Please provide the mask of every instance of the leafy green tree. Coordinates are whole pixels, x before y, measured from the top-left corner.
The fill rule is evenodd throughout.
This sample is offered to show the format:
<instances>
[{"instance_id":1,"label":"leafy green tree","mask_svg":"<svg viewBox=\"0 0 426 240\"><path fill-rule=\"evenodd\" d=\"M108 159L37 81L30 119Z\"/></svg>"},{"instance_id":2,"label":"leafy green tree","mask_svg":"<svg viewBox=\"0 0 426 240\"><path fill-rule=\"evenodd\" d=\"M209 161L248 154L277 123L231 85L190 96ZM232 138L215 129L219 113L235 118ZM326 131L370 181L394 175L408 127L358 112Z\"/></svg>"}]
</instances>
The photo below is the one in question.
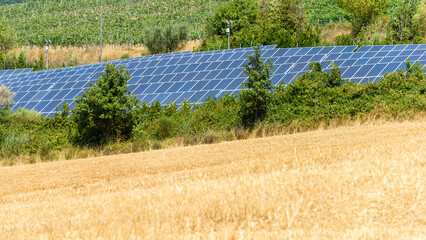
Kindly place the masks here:
<instances>
[{"instance_id":1,"label":"leafy green tree","mask_svg":"<svg viewBox=\"0 0 426 240\"><path fill-rule=\"evenodd\" d=\"M21 51L17 59L16 67L22 69L27 67L26 56L25 52Z\"/></svg>"},{"instance_id":2,"label":"leafy green tree","mask_svg":"<svg viewBox=\"0 0 426 240\"><path fill-rule=\"evenodd\" d=\"M212 16L208 16L206 20L207 24L207 38L203 42L203 48L207 50L209 48L217 48L220 46L227 46L227 38L226 31L227 25L226 20L232 20L233 24L231 27L231 33L233 37L230 44L234 45L238 44L238 37L234 36L239 36L241 31L246 31L254 26L255 26L259 9L258 1L248 0L233 0L226 4L224 4L217 8Z\"/></svg>"},{"instance_id":3,"label":"leafy green tree","mask_svg":"<svg viewBox=\"0 0 426 240\"><path fill-rule=\"evenodd\" d=\"M261 59L261 52L258 47L254 47L254 54L248 56L248 64L244 64L244 73L248 75L248 81L243 83L242 84L243 89L241 89L238 97L239 105L239 115L245 127L252 127L265 117L272 97L272 86L270 78L272 75L273 63L268 59L266 64Z\"/></svg>"},{"instance_id":4,"label":"leafy green tree","mask_svg":"<svg viewBox=\"0 0 426 240\"><path fill-rule=\"evenodd\" d=\"M209 35L203 43L203 48L218 48L218 46L226 46L227 42L227 38L225 34L226 24L225 20L232 20L234 23L231 28L231 45L236 46L242 45L245 46L249 45L274 44L278 44L282 47L308 46L312 46L320 41L320 30L309 25L306 16L305 10L302 6L301 0L266 0L261 2L250 0L234 0L215 11L215 16L207 19L209 32Z\"/></svg>"},{"instance_id":5,"label":"leafy green tree","mask_svg":"<svg viewBox=\"0 0 426 240\"><path fill-rule=\"evenodd\" d=\"M145 45L152 54L155 54L171 52L183 46L183 44L187 41L188 37L188 28L184 25L176 26L170 25L165 26L167 27L158 27L145 31L144 40Z\"/></svg>"},{"instance_id":6,"label":"leafy green tree","mask_svg":"<svg viewBox=\"0 0 426 240\"><path fill-rule=\"evenodd\" d=\"M10 91L6 86L2 85L1 87L0 85L0 110L5 109L11 108L10 107L14 105L13 98L15 95L14 93L10 92Z\"/></svg>"},{"instance_id":7,"label":"leafy green tree","mask_svg":"<svg viewBox=\"0 0 426 240\"><path fill-rule=\"evenodd\" d=\"M358 1L350 0L336 0L337 5L348 12L348 20L351 21L353 27L352 32L354 37L358 36L362 29L367 26L378 16L386 11L390 0L356 0Z\"/></svg>"},{"instance_id":8,"label":"leafy green tree","mask_svg":"<svg viewBox=\"0 0 426 240\"><path fill-rule=\"evenodd\" d=\"M114 65L107 64L105 70L95 84L90 83L91 88L84 92L82 97L79 96L75 103L75 107L72 111L71 117L74 123L76 132L74 135L74 140L77 144L84 145L101 145L114 140L126 139L130 138L131 132L136 120L136 116L139 104L139 100L134 95L130 95L127 89L128 87L127 82L131 77L126 69L122 66L117 69Z\"/></svg>"},{"instance_id":9,"label":"leafy green tree","mask_svg":"<svg viewBox=\"0 0 426 240\"><path fill-rule=\"evenodd\" d=\"M259 7L258 6L258 1L248 0L233 0L228 3L221 6L216 10L214 15L207 17L208 29L209 35L225 35L225 32L227 25L225 20L233 20L232 31L234 32L238 32L254 23L255 23Z\"/></svg>"},{"instance_id":10,"label":"leafy green tree","mask_svg":"<svg viewBox=\"0 0 426 240\"><path fill-rule=\"evenodd\" d=\"M388 36L397 41L412 41L417 35L422 39L423 31L423 27L421 22L417 21L415 17L419 9L420 2L410 1L404 1L400 0L394 4L390 14L390 19L388 32Z\"/></svg>"},{"instance_id":11,"label":"leafy green tree","mask_svg":"<svg viewBox=\"0 0 426 240\"><path fill-rule=\"evenodd\" d=\"M254 42L257 44L279 44L283 47L293 47L296 43L301 41L300 35L304 32L306 20L304 10L301 5L300 0L270 0L262 2L262 3L259 9L258 18L256 24L258 26L254 26L244 29L244 33L240 35L240 39L251 38L249 42Z\"/></svg>"}]
</instances>

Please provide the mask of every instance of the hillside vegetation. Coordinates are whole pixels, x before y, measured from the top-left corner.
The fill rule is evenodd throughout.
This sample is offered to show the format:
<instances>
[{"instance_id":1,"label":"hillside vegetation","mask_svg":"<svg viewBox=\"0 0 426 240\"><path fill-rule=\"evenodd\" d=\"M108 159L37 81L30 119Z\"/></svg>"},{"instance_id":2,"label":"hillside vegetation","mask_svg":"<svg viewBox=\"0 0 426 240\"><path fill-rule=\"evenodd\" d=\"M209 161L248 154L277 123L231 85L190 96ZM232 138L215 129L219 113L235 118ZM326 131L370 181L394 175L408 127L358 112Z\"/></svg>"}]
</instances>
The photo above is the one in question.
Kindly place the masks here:
<instances>
[{"instance_id":1,"label":"hillside vegetation","mask_svg":"<svg viewBox=\"0 0 426 240\"><path fill-rule=\"evenodd\" d=\"M365 125L275 137L223 143L90 159L0 168L0 239L163 239L413 239L426 239L425 222L426 148L426 122L406 122L374 125Z\"/></svg>"},{"instance_id":2,"label":"hillside vegetation","mask_svg":"<svg viewBox=\"0 0 426 240\"><path fill-rule=\"evenodd\" d=\"M248 35L236 42L246 44L270 41L267 37L261 41L262 35L258 36L258 27L263 28L264 34L268 34L267 28L274 29L276 24L288 31L295 27L292 25L296 22L298 31L293 33L297 35L302 31L305 36L296 39L300 44L313 45L315 40L317 45L327 43L314 39L302 44L306 37L311 38L313 33L307 32L302 28L310 25L313 29L317 25L323 26L331 22L349 21L353 24L355 40L361 42L366 39L371 42L373 35L363 36L367 32L390 35L386 42L406 40L394 38L393 34L390 30L402 29L411 42L419 26L424 32L425 24L425 11L420 1L386 0L363 0L353 4L353 1L341 0L293 0L289 1L273 0L264 1L248 0L165 0L147 1L125 0L121 1L111 0L104 0L102 4L103 8L103 42L109 44L132 43L144 43L146 30L158 28L164 28L170 25L183 25L188 26L189 39L203 39L212 35L217 35L218 31L225 37L225 17L234 20L235 24L232 28L232 35L244 28ZM50 39L56 45L77 45L98 44L100 40L100 14L101 0L74 0L34 1L4 0L0 2L0 22L13 30L17 39L18 43L25 45L44 45L44 39ZM208 20L220 16L220 29L216 29L218 24ZM242 11L233 9L233 3L244 8ZM375 41L384 41L387 37L376 36ZM356 38L362 29L361 38ZM254 39L250 39L250 34L255 34ZM252 12L257 20L253 22ZM281 34L275 30L276 36ZM257 11L255 5L261 8ZM264 21L267 14L269 19ZM14 2L24 3L8 4ZM370 24L372 28L366 29ZM249 29L247 24L252 25ZM248 18L243 21L238 20Z\"/></svg>"},{"instance_id":3,"label":"hillside vegetation","mask_svg":"<svg viewBox=\"0 0 426 240\"><path fill-rule=\"evenodd\" d=\"M26 45L31 44L44 44L44 39L50 39L55 45L80 45L96 43L100 43L100 26L101 4L100 0L57 0L53 1L32 1L24 3L0 6L0 22L10 27L15 31L18 43ZM190 25L190 38L197 38L197 29L200 35L204 34L205 18L213 9L227 1L224 0L165 0L149 1L127 0L103 0L103 42L108 44L115 43L143 43L143 36L144 30L158 26L164 26L175 23Z\"/></svg>"},{"instance_id":4,"label":"hillside vegetation","mask_svg":"<svg viewBox=\"0 0 426 240\"><path fill-rule=\"evenodd\" d=\"M232 20L233 24L230 28L230 47L235 48L274 44L280 47L303 47L341 45L363 45L425 43L426 31L426 5L419 1L389 0L362 0L358 1L344 0L267 0L263 1L253 0L170 0L144 1L128 0L122 1L106 0L102 2L103 12L102 42L107 45L126 46L132 51L142 44L148 49L140 54L154 54L178 51L183 48L189 40L196 40L202 43L198 47L189 50L216 50L226 48L228 44L228 36L225 31L227 27L226 20ZM17 50L19 45L28 45L31 50L35 44L44 47L46 39L50 39L54 48L71 47L99 48L100 36L101 0L68 0L44 1L40 0L0 6L0 63L0 69L29 68L36 70L43 70L44 53L38 53L36 62L29 51ZM83 59L87 51L81 55L62 57L54 66L73 66L91 61ZM111 60L105 57L101 61ZM79 63L73 59L82 59Z\"/></svg>"}]
</instances>

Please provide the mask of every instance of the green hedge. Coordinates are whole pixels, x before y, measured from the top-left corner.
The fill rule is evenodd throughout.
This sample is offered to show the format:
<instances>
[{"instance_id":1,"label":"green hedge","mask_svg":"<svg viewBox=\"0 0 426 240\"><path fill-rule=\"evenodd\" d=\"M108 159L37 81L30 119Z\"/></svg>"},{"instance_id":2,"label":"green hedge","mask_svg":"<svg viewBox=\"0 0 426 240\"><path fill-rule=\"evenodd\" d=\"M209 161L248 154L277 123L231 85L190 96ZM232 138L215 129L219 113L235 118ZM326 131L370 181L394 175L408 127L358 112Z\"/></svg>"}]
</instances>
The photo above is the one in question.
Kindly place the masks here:
<instances>
[{"instance_id":1,"label":"green hedge","mask_svg":"<svg viewBox=\"0 0 426 240\"><path fill-rule=\"evenodd\" d=\"M90 151L105 154L119 153L161 148L176 143L187 145L217 142L245 138L251 134L254 129L264 128L271 132L290 132L310 130L335 122L345 122L361 119L375 118L396 119L409 119L416 116L425 116L426 108L426 85L425 68L417 64L413 65L407 61L406 71L400 71L387 74L378 82L366 84L356 84L341 78L340 71L337 66L329 73L323 71L318 63L311 64L312 70L301 76L288 85L282 84L272 90L272 99L263 121L257 122L251 129L243 129L244 125L238 113L242 103L236 96L228 95L219 99L208 98L201 106L184 101L179 109L175 103L162 107L159 102L150 104L142 103L134 115L131 133L125 139L118 137L101 146L89 149L72 140L72 134L76 128L73 121L76 117L67 117L67 110L57 113L55 117L44 117L32 111L22 110L15 112L2 108L0 112L0 159L4 159L3 165L14 164L19 157L27 156L29 162L36 160L54 160L61 156L68 158L89 156L91 154L77 155L78 151Z\"/></svg>"}]
</instances>

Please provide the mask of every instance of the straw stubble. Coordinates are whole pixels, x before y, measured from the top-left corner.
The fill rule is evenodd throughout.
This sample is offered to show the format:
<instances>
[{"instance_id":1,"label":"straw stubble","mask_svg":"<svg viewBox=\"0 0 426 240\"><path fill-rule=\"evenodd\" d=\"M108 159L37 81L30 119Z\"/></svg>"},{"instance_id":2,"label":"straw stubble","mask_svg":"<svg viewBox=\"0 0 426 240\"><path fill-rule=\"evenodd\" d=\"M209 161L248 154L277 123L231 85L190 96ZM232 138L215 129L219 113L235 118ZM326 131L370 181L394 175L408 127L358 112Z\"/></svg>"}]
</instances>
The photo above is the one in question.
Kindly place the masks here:
<instances>
[{"instance_id":1,"label":"straw stubble","mask_svg":"<svg viewBox=\"0 0 426 240\"><path fill-rule=\"evenodd\" d=\"M0 239L79 239L110 238L119 239L284 239L314 239L318 238L349 239L426 239L425 188L425 158L426 126L424 121L377 125L366 125L259 139L255 139L115 156L0 168Z\"/></svg>"}]
</instances>

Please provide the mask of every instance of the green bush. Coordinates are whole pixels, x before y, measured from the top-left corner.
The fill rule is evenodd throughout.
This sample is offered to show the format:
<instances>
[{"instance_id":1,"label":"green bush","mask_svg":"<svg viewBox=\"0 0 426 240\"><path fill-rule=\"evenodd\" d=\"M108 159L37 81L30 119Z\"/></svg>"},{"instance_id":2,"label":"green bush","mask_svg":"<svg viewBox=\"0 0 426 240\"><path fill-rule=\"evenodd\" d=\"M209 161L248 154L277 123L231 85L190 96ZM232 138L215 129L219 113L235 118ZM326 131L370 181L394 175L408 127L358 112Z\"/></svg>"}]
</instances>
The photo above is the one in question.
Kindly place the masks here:
<instances>
[{"instance_id":1,"label":"green bush","mask_svg":"<svg viewBox=\"0 0 426 240\"><path fill-rule=\"evenodd\" d=\"M95 84L89 83L92 86L87 91L83 92L83 96L78 98L75 102L75 107L72 111L71 119L75 127L73 138L74 143L81 145L102 145L111 141L118 140L126 140L130 138L132 129L136 122L136 116L138 109L139 100L134 95L130 95L127 90L128 87L127 82L130 78L127 70L122 66L117 69L114 65L107 64L105 70Z\"/></svg>"},{"instance_id":2,"label":"green bush","mask_svg":"<svg viewBox=\"0 0 426 240\"><path fill-rule=\"evenodd\" d=\"M13 98L15 95L14 93L10 92L10 91L6 86L2 85L1 87L0 85L0 110L5 109L9 109L12 105L13 107L14 101L13 103Z\"/></svg>"},{"instance_id":3,"label":"green bush","mask_svg":"<svg viewBox=\"0 0 426 240\"><path fill-rule=\"evenodd\" d=\"M12 165L18 156L29 156L30 163L36 160L49 161L57 159L62 155L62 159L134 152L173 146L214 143L226 140L243 139L250 137L261 137L286 132L293 132L309 130L328 125L360 119L376 118L395 119L408 119L426 113L426 84L425 67L408 61L405 71L400 70L386 75L378 82L367 84L358 84L342 79L338 67L334 65L330 72L324 72L320 63L311 63L311 70L299 77L291 83L272 88L269 81L271 65L260 62L260 52L256 49L245 70L249 75L249 81L244 84L239 96L226 95L218 99L209 97L200 105L184 101L178 106L175 102L162 107L158 101L148 105L144 101L140 106L134 96L128 96L126 82L129 76L123 68L117 69L109 64L101 79L77 101L76 107L69 116L69 106L63 104L61 112L57 111L54 117L44 117L34 111L19 109L16 113L4 108L0 108L0 157L3 161L3 165Z\"/></svg>"},{"instance_id":4,"label":"green bush","mask_svg":"<svg viewBox=\"0 0 426 240\"><path fill-rule=\"evenodd\" d=\"M261 59L261 52L258 47L254 47L254 54L248 56L248 64L244 64L244 72L248 77L248 81L242 83L242 88L238 97L239 105L239 115L244 126L247 127L252 127L257 123L265 118L270 103L272 98L272 86L270 78L272 75L273 63L268 59L266 65Z\"/></svg>"},{"instance_id":5,"label":"green bush","mask_svg":"<svg viewBox=\"0 0 426 240\"><path fill-rule=\"evenodd\" d=\"M386 12L389 2L388 0L360 0L356 1L350 0L336 0L337 5L341 8L348 12L347 19L351 22L353 27L352 32L353 37L357 37L364 28L374 21L377 17Z\"/></svg>"},{"instance_id":6,"label":"green bush","mask_svg":"<svg viewBox=\"0 0 426 240\"><path fill-rule=\"evenodd\" d=\"M122 59L126 59L130 58L130 55L127 53L126 53L122 55L121 58Z\"/></svg>"},{"instance_id":7,"label":"green bush","mask_svg":"<svg viewBox=\"0 0 426 240\"><path fill-rule=\"evenodd\" d=\"M164 139L169 138L173 136L175 131L173 121L172 119L165 117L164 117L157 120L157 126L155 130L155 136L159 139Z\"/></svg>"},{"instance_id":8,"label":"green bush","mask_svg":"<svg viewBox=\"0 0 426 240\"><path fill-rule=\"evenodd\" d=\"M353 45L354 41L355 43L355 38L353 38L351 34L347 34L345 35L341 35L336 38L336 45L340 46L344 46Z\"/></svg>"},{"instance_id":9,"label":"green bush","mask_svg":"<svg viewBox=\"0 0 426 240\"><path fill-rule=\"evenodd\" d=\"M168 53L176 50L180 48L185 44L188 39L188 30L187 26L183 25L168 25L164 27L157 27L150 29L146 30L144 34L144 43L147 48L151 54Z\"/></svg>"},{"instance_id":10,"label":"green bush","mask_svg":"<svg viewBox=\"0 0 426 240\"><path fill-rule=\"evenodd\" d=\"M212 17L207 17L208 30L208 34L202 45L202 50L217 49L221 46L227 46L227 37L225 30L227 27L226 20L231 20L235 23L231 26L231 36L230 43L232 47L247 46L257 46L262 45L277 44L281 47L312 46L320 42L320 28L310 25L306 17L300 0L293 0L289 1L283 0L274 0L261 2L249 0L233 0L217 9Z\"/></svg>"},{"instance_id":11,"label":"green bush","mask_svg":"<svg viewBox=\"0 0 426 240\"><path fill-rule=\"evenodd\" d=\"M411 42L417 39L423 39L423 19L421 20L417 17L420 12L423 8L420 8L421 3L413 1L403 1L399 0L399 1L395 3L394 7L389 14L390 18L388 30L388 37L395 41L400 42Z\"/></svg>"},{"instance_id":12,"label":"green bush","mask_svg":"<svg viewBox=\"0 0 426 240\"><path fill-rule=\"evenodd\" d=\"M23 151L22 147L26 145L29 142L30 138L27 134L19 134L12 132L1 133L0 140L1 145L0 149L1 153L1 157L7 159L17 155L21 154Z\"/></svg>"}]
</instances>

